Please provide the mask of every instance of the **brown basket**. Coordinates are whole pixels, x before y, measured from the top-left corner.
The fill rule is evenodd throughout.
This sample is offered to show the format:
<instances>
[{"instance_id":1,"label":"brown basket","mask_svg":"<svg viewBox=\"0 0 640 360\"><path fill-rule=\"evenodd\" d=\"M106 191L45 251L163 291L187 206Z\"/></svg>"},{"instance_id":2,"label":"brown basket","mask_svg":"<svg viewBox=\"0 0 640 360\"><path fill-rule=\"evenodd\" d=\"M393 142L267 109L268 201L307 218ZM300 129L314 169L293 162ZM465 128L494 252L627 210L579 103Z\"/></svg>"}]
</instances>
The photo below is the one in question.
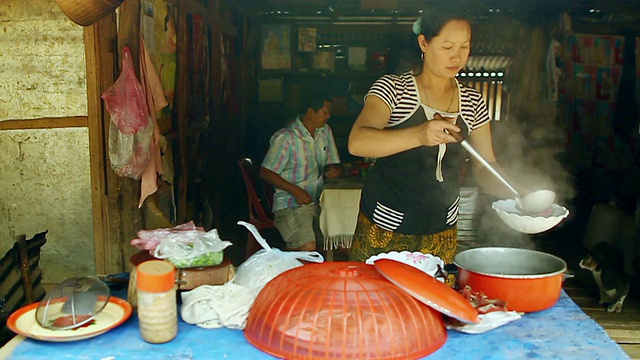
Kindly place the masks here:
<instances>
[{"instance_id":1,"label":"brown basket","mask_svg":"<svg viewBox=\"0 0 640 360\"><path fill-rule=\"evenodd\" d=\"M74 22L82 26L87 26L91 25L112 12L119 6L121 5L124 0L56 0L56 2L64 14Z\"/></svg>"}]
</instances>

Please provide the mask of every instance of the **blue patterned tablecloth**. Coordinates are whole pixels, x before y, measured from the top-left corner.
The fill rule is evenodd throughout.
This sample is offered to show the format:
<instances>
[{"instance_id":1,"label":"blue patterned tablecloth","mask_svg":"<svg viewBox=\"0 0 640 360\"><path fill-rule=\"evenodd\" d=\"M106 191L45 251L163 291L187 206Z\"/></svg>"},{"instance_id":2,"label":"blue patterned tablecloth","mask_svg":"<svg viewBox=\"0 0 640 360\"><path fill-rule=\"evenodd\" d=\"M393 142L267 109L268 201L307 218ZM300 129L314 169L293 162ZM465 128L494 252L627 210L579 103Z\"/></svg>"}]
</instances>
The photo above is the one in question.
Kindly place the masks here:
<instances>
[{"instance_id":1,"label":"blue patterned tablecloth","mask_svg":"<svg viewBox=\"0 0 640 360\"><path fill-rule=\"evenodd\" d=\"M630 359L623 350L606 334L605 330L579 308L564 292L554 307L544 311L526 314L521 319L483 334L471 335L449 330L446 344L427 358L429 359L580 359ZM137 317L135 313L126 323L102 335L86 340L67 343L52 343L26 339L15 348L8 358L13 360L58 359L93 359L97 360L144 359L274 359L246 342L242 331L223 328L207 330L180 321L178 336L170 343L154 345L144 342L139 334Z\"/></svg>"}]
</instances>

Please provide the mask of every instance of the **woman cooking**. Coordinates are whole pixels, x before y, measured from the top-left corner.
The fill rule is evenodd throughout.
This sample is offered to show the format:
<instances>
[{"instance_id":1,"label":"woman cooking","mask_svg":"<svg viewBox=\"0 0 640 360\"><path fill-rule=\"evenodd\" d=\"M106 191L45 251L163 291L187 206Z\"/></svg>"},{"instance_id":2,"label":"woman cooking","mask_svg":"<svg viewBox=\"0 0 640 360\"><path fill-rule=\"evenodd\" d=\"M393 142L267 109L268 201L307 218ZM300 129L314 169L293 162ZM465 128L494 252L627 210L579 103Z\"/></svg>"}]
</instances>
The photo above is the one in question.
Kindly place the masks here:
<instances>
[{"instance_id":1,"label":"woman cooking","mask_svg":"<svg viewBox=\"0 0 640 360\"><path fill-rule=\"evenodd\" d=\"M356 156L377 158L376 163L368 174L363 188L359 214L350 255L350 261L364 261L371 256L383 252L408 250L434 254L451 263L457 247L457 224L459 206L460 174L465 160L464 151L450 132L459 132L489 162L497 165L492 143L490 120L484 100L478 91L459 83L455 76L467 63L471 46L471 28L463 9L439 7L426 11L424 16L413 25L421 52L422 65L418 69L398 75L384 75L373 84L365 98L365 104L353 126L348 141L349 152ZM474 173L484 189L498 196L508 197L510 192L479 164L474 164Z\"/></svg>"}]
</instances>

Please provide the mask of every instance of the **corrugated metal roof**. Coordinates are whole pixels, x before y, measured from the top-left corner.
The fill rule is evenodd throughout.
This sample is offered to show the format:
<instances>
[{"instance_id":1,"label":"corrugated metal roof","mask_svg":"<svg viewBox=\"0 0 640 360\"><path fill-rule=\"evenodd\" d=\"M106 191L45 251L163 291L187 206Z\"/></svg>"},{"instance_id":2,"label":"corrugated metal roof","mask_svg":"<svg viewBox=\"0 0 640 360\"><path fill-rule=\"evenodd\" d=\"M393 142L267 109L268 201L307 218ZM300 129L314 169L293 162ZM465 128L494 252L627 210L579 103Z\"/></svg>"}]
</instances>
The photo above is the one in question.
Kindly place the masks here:
<instances>
[{"instance_id":1,"label":"corrugated metal roof","mask_svg":"<svg viewBox=\"0 0 640 360\"><path fill-rule=\"evenodd\" d=\"M511 64L512 58L508 56L475 56L471 55L468 60L466 66L465 71L505 71L509 66Z\"/></svg>"}]
</instances>

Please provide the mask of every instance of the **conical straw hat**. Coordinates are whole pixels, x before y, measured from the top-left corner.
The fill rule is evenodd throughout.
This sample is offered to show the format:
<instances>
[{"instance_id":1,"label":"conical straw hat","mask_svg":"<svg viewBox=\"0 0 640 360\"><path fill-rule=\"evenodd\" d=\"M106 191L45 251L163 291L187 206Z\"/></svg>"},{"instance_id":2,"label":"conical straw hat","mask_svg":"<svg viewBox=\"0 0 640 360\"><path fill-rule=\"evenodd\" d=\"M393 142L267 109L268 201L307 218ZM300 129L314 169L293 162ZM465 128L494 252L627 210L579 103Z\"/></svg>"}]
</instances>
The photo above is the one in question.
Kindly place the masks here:
<instances>
[{"instance_id":1,"label":"conical straw hat","mask_svg":"<svg viewBox=\"0 0 640 360\"><path fill-rule=\"evenodd\" d=\"M56 0L56 2L65 15L74 22L82 26L89 26L106 16L115 10L125 0Z\"/></svg>"}]
</instances>

